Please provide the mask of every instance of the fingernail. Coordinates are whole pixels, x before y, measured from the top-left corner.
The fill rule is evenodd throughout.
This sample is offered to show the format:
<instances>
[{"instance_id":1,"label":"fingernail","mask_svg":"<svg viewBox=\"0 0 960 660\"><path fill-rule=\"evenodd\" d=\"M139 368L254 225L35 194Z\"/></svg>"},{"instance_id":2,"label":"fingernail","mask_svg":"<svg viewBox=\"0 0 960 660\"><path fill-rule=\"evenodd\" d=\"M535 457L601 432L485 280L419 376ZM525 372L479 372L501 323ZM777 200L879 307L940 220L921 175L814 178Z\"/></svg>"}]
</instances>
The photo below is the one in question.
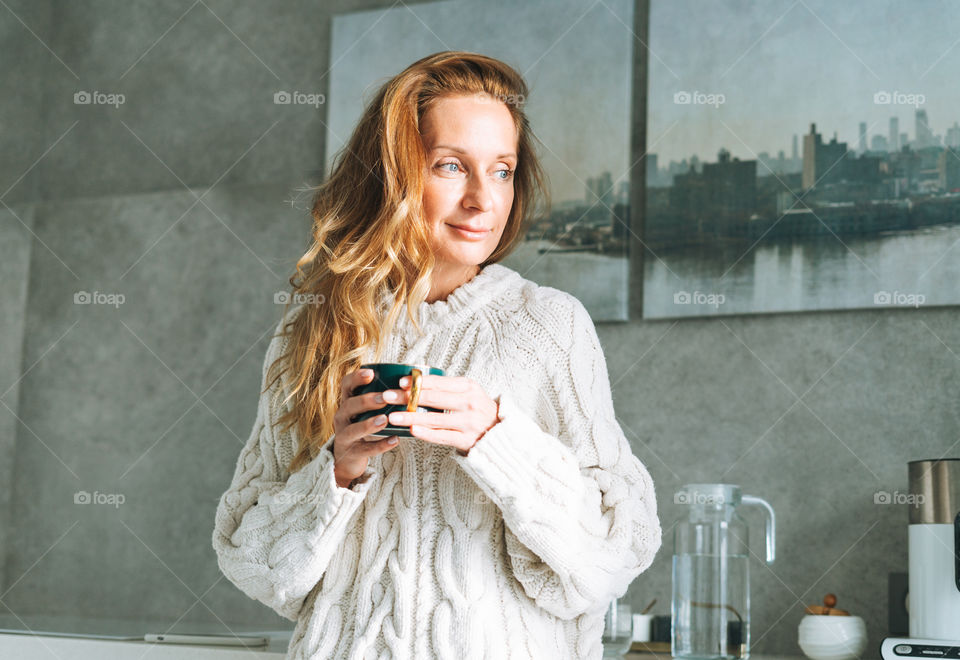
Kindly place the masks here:
<instances>
[{"instance_id":1,"label":"fingernail","mask_svg":"<svg viewBox=\"0 0 960 660\"><path fill-rule=\"evenodd\" d=\"M378 393L374 398L375 402L379 403L383 403L384 401L384 396L382 393Z\"/></svg>"},{"instance_id":2,"label":"fingernail","mask_svg":"<svg viewBox=\"0 0 960 660\"><path fill-rule=\"evenodd\" d=\"M374 420L374 424L380 425L385 424L387 420L387 416L385 415L378 415Z\"/></svg>"},{"instance_id":3,"label":"fingernail","mask_svg":"<svg viewBox=\"0 0 960 660\"><path fill-rule=\"evenodd\" d=\"M393 445L397 443L398 441L398 437L394 436L392 437L391 437L387 440L387 444Z\"/></svg>"},{"instance_id":4,"label":"fingernail","mask_svg":"<svg viewBox=\"0 0 960 660\"><path fill-rule=\"evenodd\" d=\"M406 387L409 383L409 377L402 377L399 382L400 387Z\"/></svg>"},{"instance_id":5,"label":"fingernail","mask_svg":"<svg viewBox=\"0 0 960 660\"><path fill-rule=\"evenodd\" d=\"M387 391L383 392L381 400L391 401L395 401L397 398L397 393L393 391Z\"/></svg>"},{"instance_id":6,"label":"fingernail","mask_svg":"<svg viewBox=\"0 0 960 660\"><path fill-rule=\"evenodd\" d=\"M402 423L404 420L404 415L401 413L391 413L390 415L390 419L395 423Z\"/></svg>"},{"instance_id":7,"label":"fingernail","mask_svg":"<svg viewBox=\"0 0 960 660\"><path fill-rule=\"evenodd\" d=\"M362 370L361 371L361 376L365 378L372 377L374 372L370 369L364 369Z\"/></svg>"}]
</instances>

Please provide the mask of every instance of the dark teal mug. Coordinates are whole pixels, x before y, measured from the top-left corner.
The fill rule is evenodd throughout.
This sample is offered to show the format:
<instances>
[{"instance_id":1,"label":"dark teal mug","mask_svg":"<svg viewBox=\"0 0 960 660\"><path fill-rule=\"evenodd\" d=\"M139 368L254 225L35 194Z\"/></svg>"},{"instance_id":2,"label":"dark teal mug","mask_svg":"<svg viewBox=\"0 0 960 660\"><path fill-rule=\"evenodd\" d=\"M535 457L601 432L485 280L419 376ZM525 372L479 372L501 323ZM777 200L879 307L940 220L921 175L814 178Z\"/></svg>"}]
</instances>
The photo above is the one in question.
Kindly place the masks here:
<instances>
[{"instance_id":1,"label":"dark teal mug","mask_svg":"<svg viewBox=\"0 0 960 660\"><path fill-rule=\"evenodd\" d=\"M409 403L386 404L380 409L366 411L352 418L351 423L358 422L382 414L388 415L392 412L445 412L440 409L418 405L422 375L444 375L443 370L425 365L413 365L393 363L373 363L361 365L360 369L371 369L375 374L369 383L355 388L351 395L357 396L371 392L381 392L392 389L397 390L401 389L399 382L401 378L407 376L411 377L410 399ZM413 437L409 430L409 426L393 426L388 421L387 425L377 433L370 434L371 437L383 438L392 436Z\"/></svg>"}]
</instances>

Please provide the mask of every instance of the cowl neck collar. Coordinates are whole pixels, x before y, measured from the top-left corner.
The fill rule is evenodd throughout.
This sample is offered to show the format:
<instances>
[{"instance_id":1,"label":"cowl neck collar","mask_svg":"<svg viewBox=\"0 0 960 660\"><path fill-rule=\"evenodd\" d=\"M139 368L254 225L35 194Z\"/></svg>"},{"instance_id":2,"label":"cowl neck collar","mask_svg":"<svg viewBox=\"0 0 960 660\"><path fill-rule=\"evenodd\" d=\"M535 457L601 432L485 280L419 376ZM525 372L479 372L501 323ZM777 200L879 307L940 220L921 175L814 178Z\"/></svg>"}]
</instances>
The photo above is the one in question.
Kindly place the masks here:
<instances>
[{"instance_id":1,"label":"cowl neck collar","mask_svg":"<svg viewBox=\"0 0 960 660\"><path fill-rule=\"evenodd\" d=\"M417 310L419 323L427 333L432 329L452 323L471 315L509 288L519 288L522 278L516 271L498 263L492 263L487 265L471 279L458 287L443 300L421 303ZM380 294L380 313L385 316L394 301L394 292L385 291ZM407 317L406 303L404 302L398 322L398 326L414 328Z\"/></svg>"}]
</instances>

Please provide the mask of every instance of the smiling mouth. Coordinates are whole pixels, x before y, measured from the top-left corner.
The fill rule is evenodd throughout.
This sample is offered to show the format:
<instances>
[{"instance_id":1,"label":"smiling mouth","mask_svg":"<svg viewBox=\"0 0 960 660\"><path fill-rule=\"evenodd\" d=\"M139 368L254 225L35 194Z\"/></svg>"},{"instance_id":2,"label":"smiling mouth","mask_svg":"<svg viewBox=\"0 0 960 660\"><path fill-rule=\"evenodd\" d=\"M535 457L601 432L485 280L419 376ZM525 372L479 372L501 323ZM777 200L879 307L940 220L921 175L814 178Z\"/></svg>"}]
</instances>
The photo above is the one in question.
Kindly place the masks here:
<instances>
[{"instance_id":1,"label":"smiling mouth","mask_svg":"<svg viewBox=\"0 0 960 660\"><path fill-rule=\"evenodd\" d=\"M490 229L474 230L446 223L449 226L458 232L463 236L467 238L481 238L488 234L491 230Z\"/></svg>"}]
</instances>

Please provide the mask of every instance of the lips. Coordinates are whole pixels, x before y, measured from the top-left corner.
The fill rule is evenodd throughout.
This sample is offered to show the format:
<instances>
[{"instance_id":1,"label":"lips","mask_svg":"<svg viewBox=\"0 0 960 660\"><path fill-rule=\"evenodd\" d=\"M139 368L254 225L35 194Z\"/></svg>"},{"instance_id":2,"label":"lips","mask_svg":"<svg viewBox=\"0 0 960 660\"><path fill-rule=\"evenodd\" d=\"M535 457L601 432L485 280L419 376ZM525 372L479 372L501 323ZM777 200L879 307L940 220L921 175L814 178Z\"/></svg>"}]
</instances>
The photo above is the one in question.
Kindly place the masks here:
<instances>
[{"instance_id":1,"label":"lips","mask_svg":"<svg viewBox=\"0 0 960 660\"><path fill-rule=\"evenodd\" d=\"M456 225L448 223L452 227L466 231L473 232L485 232L490 230L485 227L477 226L479 227L472 227L468 225Z\"/></svg>"},{"instance_id":2,"label":"lips","mask_svg":"<svg viewBox=\"0 0 960 660\"><path fill-rule=\"evenodd\" d=\"M465 226L455 225L447 223L454 231L456 236L463 240L474 242L486 241L488 236L493 230L481 227L477 229L470 229L469 226Z\"/></svg>"}]
</instances>

